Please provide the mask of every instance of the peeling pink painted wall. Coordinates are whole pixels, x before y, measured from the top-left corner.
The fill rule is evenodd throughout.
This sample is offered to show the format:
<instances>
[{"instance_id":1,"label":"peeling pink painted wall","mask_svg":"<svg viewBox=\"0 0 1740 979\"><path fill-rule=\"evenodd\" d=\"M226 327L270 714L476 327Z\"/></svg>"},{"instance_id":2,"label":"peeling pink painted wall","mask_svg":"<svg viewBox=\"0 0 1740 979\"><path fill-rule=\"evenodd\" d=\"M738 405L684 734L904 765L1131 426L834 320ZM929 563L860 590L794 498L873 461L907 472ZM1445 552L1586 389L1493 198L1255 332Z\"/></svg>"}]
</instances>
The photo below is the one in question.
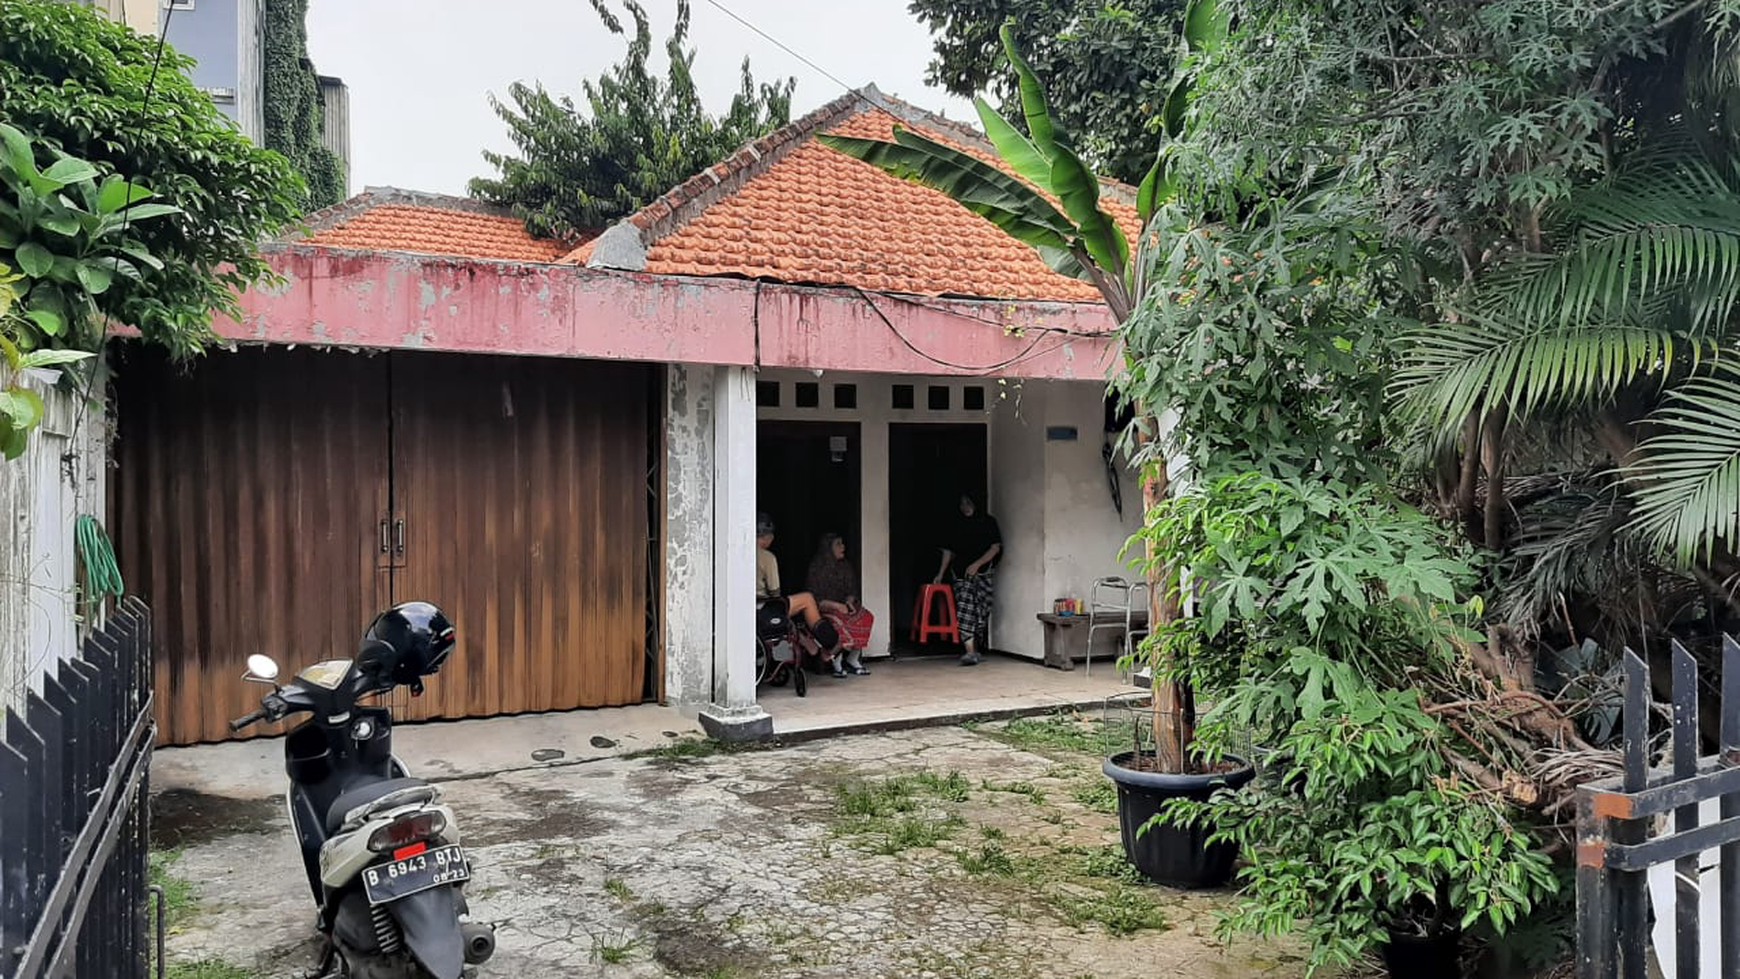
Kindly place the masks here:
<instances>
[{"instance_id":1,"label":"peeling pink painted wall","mask_svg":"<svg viewBox=\"0 0 1740 979\"><path fill-rule=\"evenodd\" d=\"M285 282L243 294L241 322L219 321L219 334L239 342L365 347L936 375L962 374L1051 379L1104 379L1114 359L1110 316L1102 306L923 299L722 279L662 277L553 265L522 264L284 245L270 250L271 262Z\"/></svg>"}]
</instances>

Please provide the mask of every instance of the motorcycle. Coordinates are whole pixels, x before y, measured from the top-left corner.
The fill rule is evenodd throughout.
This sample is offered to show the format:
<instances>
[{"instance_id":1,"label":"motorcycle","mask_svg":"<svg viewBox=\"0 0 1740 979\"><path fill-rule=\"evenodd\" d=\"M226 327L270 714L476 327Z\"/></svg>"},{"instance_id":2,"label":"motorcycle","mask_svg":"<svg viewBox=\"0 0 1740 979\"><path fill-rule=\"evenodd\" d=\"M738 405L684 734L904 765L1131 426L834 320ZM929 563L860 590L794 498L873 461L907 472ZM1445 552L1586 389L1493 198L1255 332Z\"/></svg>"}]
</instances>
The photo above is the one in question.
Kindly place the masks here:
<instances>
[{"instance_id":1,"label":"motorcycle","mask_svg":"<svg viewBox=\"0 0 1740 979\"><path fill-rule=\"evenodd\" d=\"M318 912L317 927L325 942L316 975L322 979L457 979L492 956L496 943L492 926L471 922L463 889L472 874L451 809L442 803L439 788L412 777L391 751L391 710L364 702L406 685L415 697L423 692L423 678L435 674L454 646L454 630L440 611L427 603L405 603L380 614L365 635L356 658L316 662L279 686L279 665L265 654L250 655L244 680L272 685L258 710L229 723L232 732L302 714L311 715L291 730L284 745L290 786L285 800Z\"/></svg>"}]
</instances>

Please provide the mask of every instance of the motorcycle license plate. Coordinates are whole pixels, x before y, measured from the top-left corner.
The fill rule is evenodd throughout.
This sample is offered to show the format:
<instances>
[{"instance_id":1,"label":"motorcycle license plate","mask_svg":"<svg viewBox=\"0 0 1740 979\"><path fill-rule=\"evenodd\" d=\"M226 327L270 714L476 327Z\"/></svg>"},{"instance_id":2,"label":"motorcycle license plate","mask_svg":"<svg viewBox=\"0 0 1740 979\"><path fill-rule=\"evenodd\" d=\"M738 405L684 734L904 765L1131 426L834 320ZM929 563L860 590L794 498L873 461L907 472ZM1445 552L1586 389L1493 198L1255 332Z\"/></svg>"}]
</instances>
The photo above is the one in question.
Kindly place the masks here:
<instances>
[{"instance_id":1,"label":"motorcycle license plate","mask_svg":"<svg viewBox=\"0 0 1740 979\"><path fill-rule=\"evenodd\" d=\"M362 871L362 881L368 902L373 906L398 900L432 888L464 882L471 878L468 863L460 845L450 845L431 849L408 858L370 866Z\"/></svg>"}]
</instances>

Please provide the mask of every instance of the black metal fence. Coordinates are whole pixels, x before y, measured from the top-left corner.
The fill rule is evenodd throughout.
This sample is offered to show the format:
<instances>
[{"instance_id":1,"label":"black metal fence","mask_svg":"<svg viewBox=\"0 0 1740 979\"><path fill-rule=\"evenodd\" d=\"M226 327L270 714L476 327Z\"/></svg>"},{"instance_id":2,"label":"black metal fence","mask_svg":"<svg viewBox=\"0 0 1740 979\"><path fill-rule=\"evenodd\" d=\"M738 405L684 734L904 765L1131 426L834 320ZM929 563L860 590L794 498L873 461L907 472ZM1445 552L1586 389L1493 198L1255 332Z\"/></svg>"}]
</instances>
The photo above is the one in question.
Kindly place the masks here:
<instances>
[{"instance_id":1,"label":"black metal fence","mask_svg":"<svg viewBox=\"0 0 1740 979\"><path fill-rule=\"evenodd\" d=\"M44 678L42 695L30 694L22 710L6 714L0 744L0 975L9 979L144 979L148 965L148 851L147 774L155 730L151 698L151 635L148 609L136 599L128 599L104 627L85 642L80 659L60 662L56 676Z\"/></svg>"},{"instance_id":2,"label":"black metal fence","mask_svg":"<svg viewBox=\"0 0 1740 979\"><path fill-rule=\"evenodd\" d=\"M1647 875L1651 866L1674 864L1673 907L1655 907L1657 918L1672 914L1674 946L1671 965L1677 979L1731 979L1740 975L1740 642L1726 636L1723 649L1719 751L1700 757L1699 678L1695 659L1677 642L1672 647L1671 764L1651 769L1649 762L1650 678L1648 665L1629 649L1624 655L1625 693L1623 713L1624 776L1580 788L1578 803L1577 885L1578 979L1645 979L1650 929ZM1718 913L1706 921L1700 911L1706 875L1699 856L1719 847ZM1715 929L1720 949L1720 969L1702 970L1700 941L1706 929ZM1719 802L1719 818L1704 821L1699 814L1703 802Z\"/></svg>"}]
</instances>

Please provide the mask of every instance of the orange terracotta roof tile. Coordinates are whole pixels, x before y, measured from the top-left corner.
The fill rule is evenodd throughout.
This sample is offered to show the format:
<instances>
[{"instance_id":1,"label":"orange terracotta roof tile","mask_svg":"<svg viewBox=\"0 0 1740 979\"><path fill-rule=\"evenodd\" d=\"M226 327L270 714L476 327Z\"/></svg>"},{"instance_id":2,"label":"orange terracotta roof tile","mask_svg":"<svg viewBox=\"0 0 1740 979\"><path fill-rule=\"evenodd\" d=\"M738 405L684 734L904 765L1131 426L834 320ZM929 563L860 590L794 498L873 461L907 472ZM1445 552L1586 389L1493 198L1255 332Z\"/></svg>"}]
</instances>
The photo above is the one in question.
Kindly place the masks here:
<instances>
[{"instance_id":1,"label":"orange terracotta roof tile","mask_svg":"<svg viewBox=\"0 0 1740 979\"><path fill-rule=\"evenodd\" d=\"M468 201L392 192L391 196L373 190L311 218L313 232L298 243L348 249L411 252L478 259L554 263L574 248L572 243L532 237L518 218L482 208Z\"/></svg>"},{"instance_id":2,"label":"orange terracotta roof tile","mask_svg":"<svg viewBox=\"0 0 1740 979\"><path fill-rule=\"evenodd\" d=\"M646 272L698 276L732 276L804 284L857 287L880 292L1018 300L1097 302L1100 294L1089 284L1054 273L1035 252L939 192L894 177L816 142L818 132L887 140L899 124L1002 167L990 145L965 127L911 110L870 90L819 110L679 188L606 235L639 231ZM1108 183L1102 203L1132 237L1138 223L1130 188ZM607 265L611 256L598 256L599 239L563 259Z\"/></svg>"}]
</instances>

